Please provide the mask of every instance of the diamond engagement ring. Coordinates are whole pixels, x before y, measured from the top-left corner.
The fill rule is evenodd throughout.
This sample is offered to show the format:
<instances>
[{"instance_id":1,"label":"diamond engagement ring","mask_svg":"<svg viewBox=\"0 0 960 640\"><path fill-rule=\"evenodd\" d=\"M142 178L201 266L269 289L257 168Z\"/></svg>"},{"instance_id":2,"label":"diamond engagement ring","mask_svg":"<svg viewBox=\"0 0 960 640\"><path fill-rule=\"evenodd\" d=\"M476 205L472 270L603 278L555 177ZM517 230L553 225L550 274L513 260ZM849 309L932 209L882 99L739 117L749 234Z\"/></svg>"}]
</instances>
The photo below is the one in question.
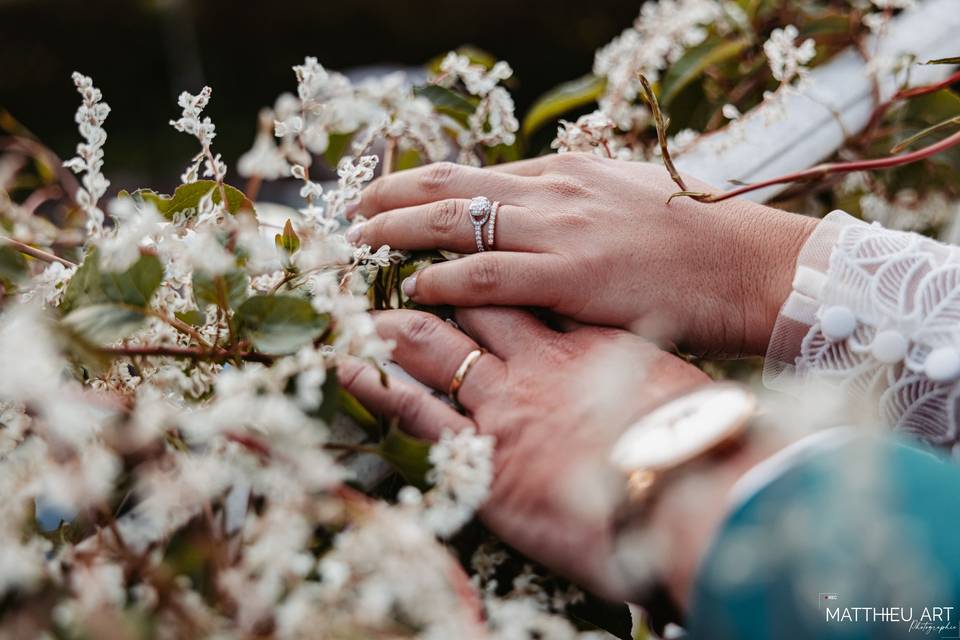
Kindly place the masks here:
<instances>
[{"instance_id":1,"label":"diamond engagement ring","mask_svg":"<svg viewBox=\"0 0 960 640\"><path fill-rule=\"evenodd\" d=\"M479 252L485 251L483 240L482 229L483 225L487 222L490 217L492 208L491 202L487 197L479 196L474 198L470 201L469 210L470 220L474 227L477 250Z\"/></svg>"}]
</instances>

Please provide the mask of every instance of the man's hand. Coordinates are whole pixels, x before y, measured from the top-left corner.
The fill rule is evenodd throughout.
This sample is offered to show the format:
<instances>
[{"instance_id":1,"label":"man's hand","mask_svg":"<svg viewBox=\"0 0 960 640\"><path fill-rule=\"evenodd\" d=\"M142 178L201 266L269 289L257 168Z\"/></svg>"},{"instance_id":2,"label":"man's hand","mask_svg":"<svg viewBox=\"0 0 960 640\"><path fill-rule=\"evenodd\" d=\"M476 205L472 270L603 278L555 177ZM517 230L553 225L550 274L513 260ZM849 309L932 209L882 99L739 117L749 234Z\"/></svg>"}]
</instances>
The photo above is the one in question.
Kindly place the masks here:
<instances>
[{"instance_id":1,"label":"man's hand","mask_svg":"<svg viewBox=\"0 0 960 640\"><path fill-rule=\"evenodd\" d=\"M458 396L468 415L462 415L424 389L392 378L385 388L376 369L354 360L340 364L340 382L370 408L400 419L402 425L416 435L435 440L444 428L459 430L472 426L480 433L496 436L495 475L490 497L481 512L482 519L497 534L520 551L602 595L625 600L629 589L614 568L611 516L624 496L624 481L607 462L611 446L632 421L667 398L710 381L703 372L634 335L621 330L589 327L562 334L553 330L525 311L501 308L459 309L455 318L466 334L432 315L414 311L385 311L375 317L380 334L397 342L393 357L405 370L428 386L445 392L464 357L479 345L489 350L468 370Z\"/></svg>"},{"instance_id":2,"label":"man's hand","mask_svg":"<svg viewBox=\"0 0 960 640\"><path fill-rule=\"evenodd\" d=\"M797 255L816 221L746 201L703 204L684 197L666 203L676 188L661 165L603 159L590 154L560 154L483 169L440 163L389 175L370 184L356 212L371 219L349 231L348 239L376 247L386 244L397 249L436 248L475 254L474 230L467 209L471 197L482 195L501 202L496 225L495 250L432 266L404 282L404 291L418 303L464 306L507 305L544 307L583 322L626 328L651 339L672 341L695 353L731 355L764 354L778 312L790 289ZM702 188L691 179L691 189Z\"/></svg>"}]
</instances>

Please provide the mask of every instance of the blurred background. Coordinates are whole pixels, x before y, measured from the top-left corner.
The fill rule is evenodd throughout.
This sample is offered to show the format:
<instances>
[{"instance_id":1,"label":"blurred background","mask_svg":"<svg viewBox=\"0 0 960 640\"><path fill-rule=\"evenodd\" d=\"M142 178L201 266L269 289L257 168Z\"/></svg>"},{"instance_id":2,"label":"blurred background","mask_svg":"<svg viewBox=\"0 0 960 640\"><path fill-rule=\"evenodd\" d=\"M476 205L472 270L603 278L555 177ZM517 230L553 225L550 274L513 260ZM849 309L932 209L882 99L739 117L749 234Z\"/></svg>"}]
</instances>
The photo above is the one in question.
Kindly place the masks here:
<instances>
[{"instance_id":1,"label":"blurred background","mask_svg":"<svg viewBox=\"0 0 960 640\"><path fill-rule=\"evenodd\" d=\"M231 167L253 141L258 109L296 86L291 66L312 54L326 67L346 72L359 67L419 67L437 55L468 43L511 63L516 76L512 90L519 116L545 90L591 71L594 51L631 24L643 0L444 0L241 1L209 0L0 0L0 105L62 157L70 157L79 138L72 118L79 100L69 76L74 69L92 77L112 109L106 124L105 173L113 182L110 190L148 185L161 190L172 189L196 148L196 140L173 131L167 121L180 114L175 99L181 90L196 92L206 83L215 90L207 112L218 126L215 146Z\"/></svg>"}]
</instances>

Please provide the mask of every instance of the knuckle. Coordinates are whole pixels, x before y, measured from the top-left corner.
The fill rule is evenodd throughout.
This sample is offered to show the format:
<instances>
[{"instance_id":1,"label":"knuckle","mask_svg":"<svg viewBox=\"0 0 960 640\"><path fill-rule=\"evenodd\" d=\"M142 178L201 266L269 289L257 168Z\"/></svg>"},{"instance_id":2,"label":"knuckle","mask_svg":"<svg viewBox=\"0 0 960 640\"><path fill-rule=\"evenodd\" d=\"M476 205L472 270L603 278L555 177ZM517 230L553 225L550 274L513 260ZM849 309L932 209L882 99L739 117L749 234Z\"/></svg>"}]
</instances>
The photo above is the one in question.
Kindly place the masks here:
<instances>
[{"instance_id":1,"label":"knuckle","mask_svg":"<svg viewBox=\"0 0 960 640\"><path fill-rule=\"evenodd\" d=\"M496 259L488 259L486 260L478 260L470 266L466 273L466 276L469 288L476 293L486 293L492 291L498 287L502 277L502 266Z\"/></svg>"},{"instance_id":2,"label":"knuckle","mask_svg":"<svg viewBox=\"0 0 960 640\"><path fill-rule=\"evenodd\" d=\"M365 205L368 210L379 210L382 201L385 179L381 177L376 179L367 186L362 193L361 202Z\"/></svg>"},{"instance_id":3,"label":"knuckle","mask_svg":"<svg viewBox=\"0 0 960 640\"><path fill-rule=\"evenodd\" d=\"M560 333L550 337L542 353L550 362L556 365L562 365L567 362L578 357L582 351L576 341L567 334Z\"/></svg>"},{"instance_id":4,"label":"knuckle","mask_svg":"<svg viewBox=\"0 0 960 640\"><path fill-rule=\"evenodd\" d=\"M408 426L416 424L421 414L422 406L422 399L417 393L407 389L405 389L397 394L394 409L395 415L403 423Z\"/></svg>"},{"instance_id":5,"label":"knuckle","mask_svg":"<svg viewBox=\"0 0 960 640\"><path fill-rule=\"evenodd\" d=\"M449 184L459 169L457 165L451 162L444 161L430 165L422 173L418 179L420 188L426 191L437 191Z\"/></svg>"},{"instance_id":6,"label":"knuckle","mask_svg":"<svg viewBox=\"0 0 960 640\"><path fill-rule=\"evenodd\" d=\"M439 235L447 235L455 229L462 214L460 202L453 200L441 200L431 205L429 210L428 219L429 228L435 233Z\"/></svg>"},{"instance_id":7,"label":"knuckle","mask_svg":"<svg viewBox=\"0 0 960 640\"><path fill-rule=\"evenodd\" d=\"M337 370L337 381L339 385L348 390L353 387L364 370L363 366L355 362L341 363Z\"/></svg>"},{"instance_id":8,"label":"knuckle","mask_svg":"<svg viewBox=\"0 0 960 640\"><path fill-rule=\"evenodd\" d=\"M387 223L386 218L388 216L380 215L367 220L364 224L362 235L362 240L365 244L369 244L372 248L379 246L379 240L384 234L384 227Z\"/></svg>"},{"instance_id":9,"label":"knuckle","mask_svg":"<svg viewBox=\"0 0 960 640\"><path fill-rule=\"evenodd\" d=\"M402 328L402 334L409 343L416 345L422 345L429 342L437 332L442 323L437 317L427 314L417 313L406 319Z\"/></svg>"},{"instance_id":10,"label":"knuckle","mask_svg":"<svg viewBox=\"0 0 960 640\"><path fill-rule=\"evenodd\" d=\"M568 175L552 176L546 178L544 184L544 189L556 197L565 198L583 198L589 196L589 190L585 184L580 178Z\"/></svg>"}]
</instances>

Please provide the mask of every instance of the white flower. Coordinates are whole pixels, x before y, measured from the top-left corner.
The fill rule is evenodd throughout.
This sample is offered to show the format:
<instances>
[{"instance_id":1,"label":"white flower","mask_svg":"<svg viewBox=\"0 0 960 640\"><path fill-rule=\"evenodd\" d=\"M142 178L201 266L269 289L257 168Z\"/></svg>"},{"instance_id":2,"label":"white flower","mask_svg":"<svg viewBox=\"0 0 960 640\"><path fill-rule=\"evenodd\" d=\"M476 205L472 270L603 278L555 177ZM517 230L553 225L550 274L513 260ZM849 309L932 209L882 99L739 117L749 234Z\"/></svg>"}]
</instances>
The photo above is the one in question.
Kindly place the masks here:
<instances>
[{"instance_id":1,"label":"white flower","mask_svg":"<svg viewBox=\"0 0 960 640\"><path fill-rule=\"evenodd\" d=\"M375 169L379 161L378 156L368 155L355 160L349 156L342 157L337 166L338 180L337 189L327 192L323 197L326 207L325 217L329 220L345 216L348 206L359 204L363 187L373 178Z\"/></svg>"},{"instance_id":2,"label":"white flower","mask_svg":"<svg viewBox=\"0 0 960 640\"><path fill-rule=\"evenodd\" d=\"M764 52L768 60L774 78L782 83L788 83L796 77L805 75L807 70L805 66L816 55L815 42L811 39L807 39L798 46L795 42L799 34L798 29L793 25L789 25L783 28L774 29L769 38L763 45Z\"/></svg>"},{"instance_id":3,"label":"white flower","mask_svg":"<svg viewBox=\"0 0 960 640\"><path fill-rule=\"evenodd\" d=\"M468 56L449 51L440 64L440 73L431 81L447 88L461 80L469 93L476 96L486 96L502 81L509 79L514 74L509 64L503 61L498 61L488 70L485 66L473 63Z\"/></svg>"},{"instance_id":4,"label":"white flower","mask_svg":"<svg viewBox=\"0 0 960 640\"><path fill-rule=\"evenodd\" d=\"M398 72L378 78L372 78L365 81L356 88L356 97L364 107L366 128L358 134L353 144L354 151L359 154L365 153L377 139L384 138L395 140L399 145L417 150L425 160L431 162L444 159L450 151L443 129L443 121L436 113L431 102L427 98L415 95L411 84L405 74Z\"/></svg>"},{"instance_id":5,"label":"white flower","mask_svg":"<svg viewBox=\"0 0 960 640\"><path fill-rule=\"evenodd\" d=\"M625 31L596 53L593 68L595 74L606 79L607 86L599 102L601 110L613 119L618 128L628 131L647 124L648 113L645 108L635 105L640 89L638 74L642 73L653 82L669 64L677 61L687 48L701 44L707 36L706 25L722 23L730 18L720 3L713 0L662 0L643 4L640 15L632 28Z\"/></svg>"},{"instance_id":6,"label":"white flower","mask_svg":"<svg viewBox=\"0 0 960 640\"><path fill-rule=\"evenodd\" d=\"M600 110L580 117L574 124L565 120L560 120L556 137L551 144L552 148L557 149L559 153L576 152L590 152L607 157L613 157L611 149L616 143L613 137L615 127L614 123L608 115Z\"/></svg>"},{"instance_id":7,"label":"white flower","mask_svg":"<svg viewBox=\"0 0 960 640\"><path fill-rule=\"evenodd\" d=\"M485 66L472 63L467 56L450 51L441 63L438 75L430 80L434 84L450 88L460 80L469 93L481 99L469 116L466 129L454 119L449 119L449 125L460 130L458 134L458 143L461 148L458 162L475 165L481 164L478 146L490 147L513 144L519 123L514 114L514 103L509 93L498 83L510 78L514 72L506 62L498 61L488 70Z\"/></svg>"},{"instance_id":8,"label":"white flower","mask_svg":"<svg viewBox=\"0 0 960 640\"><path fill-rule=\"evenodd\" d=\"M202 112L209 102L212 92L211 87L205 86L199 94L193 95L185 91L181 93L178 99L178 104L183 110L180 119L170 121L170 125L178 131L194 136L201 143L201 151L195 156L185 172L180 178L184 184L197 181L201 166L205 167L204 175L221 183L227 170L219 155L214 156L211 150L212 141L216 135L215 125L208 116L201 119Z\"/></svg>"},{"instance_id":9,"label":"white flower","mask_svg":"<svg viewBox=\"0 0 960 640\"><path fill-rule=\"evenodd\" d=\"M354 251L354 258L355 262L368 264L370 266L380 268L385 268L395 261L402 261L406 254L400 251L391 251L390 245L383 245L374 252L370 246L363 244Z\"/></svg>"},{"instance_id":10,"label":"white flower","mask_svg":"<svg viewBox=\"0 0 960 640\"><path fill-rule=\"evenodd\" d=\"M76 267L68 267L59 262L52 262L37 276L27 285L27 289L21 294L21 302L28 302L38 297L46 306L59 306L67 286L77 269Z\"/></svg>"},{"instance_id":11,"label":"white flower","mask_svg":"<svg viewBox=\"0 0 960 640\"><path fill-rule=\"evenodd\" d=\"M110 212L116 222L115 228L99 240L97 244L99 249L100 264L105 271L114 272L124 271L134 264L140 256L140 247L161 233L166 222L151 202L141 207L136 206L131 198L123 198L111 201L109 207Z\"/></svg>"},{"instance_id":12,"label":"white flower","mask_svg":"<svg viewBox=\"0 0 960 640\"><path fill-rule=\"evenodd\" d=\"M170 121L170 125L178 131L194 136L200 141L202 145L207 146L211 143L216 134L215 126L208 116L201 119L201 113L209 102L212 92L210 86L205 86L198 95L193 95L185 91L181 93L178 99L178 104L182 109L182 114L179 119Z\"/></svg>"},{"instance_id":13,"label":"white flower","mask_svg":"<svg viewBox=\"0 0 960 640\"><path fill-rule=\"evenodd\" d=\"M492 436L477 435L471 427L458 433L447 430L441 436L440 440L430 448L429 459L433 466L427 478L435 485L425 496L424 524L429 530L442 537L452 535L469 521L488 496L493 475L493 454L495 441Z\"/></svg>"},{"instance_id":14,"label":"white flower","mask_svg":"<svg viewBox=\"0 0 960 640\"><path fill-rule=\"evenodd\" d=\"M260 112L258 132L252 148L240 157L237 163L237 172L244 177L258 176L266 180L276 180L288 174L289 169L285 156L278 147L271 132L274 120L274 114L270 109L265 109Z\"/></svg>"},{"instance_id":15,"label":"white flower","mask_svg":"<svg viewBox=\"0 0 960 640\"><path fill-rule=\"evenodd\" d=\"M102 175L103 157L103 148L107 135L102 126L110 112L110 108L102 99L101 91L94 86L91 78L74 71L72 79L83 100L75 115L75 120L79 126L79 131L85 142L77 145L77 156L63 163L76 174L83 174L81 180L82 187L78 189L75 198L87 215L87 232L92 237L98 237L103 231L103 212L97 207L97 203L111 183Z\"/></svg>"},{"instance_id":16,"label":"white flower","mask_svg":"<svg viewBox=\"0 0 960 640\"><path fill-rule=\"evenodd\" d=\"M186 250L185 257L193 268L210 276L222 275L235 267L235 257L228 251L224 247L217 238L215 232L207 228L202 228L189 234L185 240Z\"/></svg>"}]
</instances>

